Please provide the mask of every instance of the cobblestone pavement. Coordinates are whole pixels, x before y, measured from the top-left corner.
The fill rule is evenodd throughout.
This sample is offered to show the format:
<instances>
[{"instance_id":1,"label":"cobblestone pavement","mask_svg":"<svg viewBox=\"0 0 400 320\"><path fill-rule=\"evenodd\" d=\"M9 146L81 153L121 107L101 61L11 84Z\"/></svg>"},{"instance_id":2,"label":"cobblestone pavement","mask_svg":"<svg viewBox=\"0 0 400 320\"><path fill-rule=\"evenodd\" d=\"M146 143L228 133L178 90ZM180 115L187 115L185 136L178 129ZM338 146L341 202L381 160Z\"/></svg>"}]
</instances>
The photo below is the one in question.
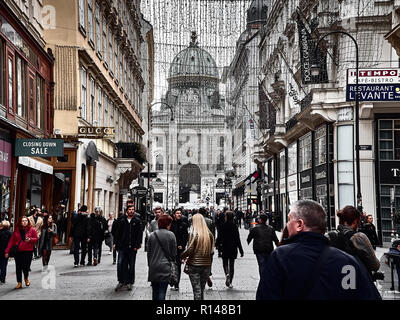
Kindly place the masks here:
<instances>
[{"instance_id":1,"label":"cobblestone pavement","mask_svg":"<svg viewBox=\"0 0 400 320\"><path fill-rule=\"evenodd\" d=\"M116 265L112 265L112 255L108 255L108 247L104 246L101 264L95 266L73 267L73 257L68 250L54 250L50 261L49 272L42 272L41 258L32 262L30 277L31 285L27 288L23 283L23 288L19 290L14 289L16 284L15 271L15 265L13 261L9 261L6 283L0 285L0 300L86 300L151 300L151 289L150 284L147 280L147 260L146 253L142 248L138 253L136 263L136 280L132 291L123 291L115 292L114 289L117 283L116 276ZM254 300L259 280L258 265L252 250L252 243L248 246L246 240L249 231L242 228L240 232L244 254L243 258L238 257L235 263L235 272L233 284L233 288L226 288L225 283L225 278L222 265L222 259L215 256L212 268L212 276L213 286L210 288L206 285L205 300ZM400 291L390 291L391 283L390 270L383 255L388 249L378 248L377 255L381 261L381 268L385 273L385 280L380 282L382 286L380 291L383 298L390 300L400 300ZM193 300L192 288L187 274L182 273L179 292L168 289L166 300ZM397 289L397 276L395 272L395 288ZM277 233L279 239L281 233Z\"/></svg>"}]
</instances>

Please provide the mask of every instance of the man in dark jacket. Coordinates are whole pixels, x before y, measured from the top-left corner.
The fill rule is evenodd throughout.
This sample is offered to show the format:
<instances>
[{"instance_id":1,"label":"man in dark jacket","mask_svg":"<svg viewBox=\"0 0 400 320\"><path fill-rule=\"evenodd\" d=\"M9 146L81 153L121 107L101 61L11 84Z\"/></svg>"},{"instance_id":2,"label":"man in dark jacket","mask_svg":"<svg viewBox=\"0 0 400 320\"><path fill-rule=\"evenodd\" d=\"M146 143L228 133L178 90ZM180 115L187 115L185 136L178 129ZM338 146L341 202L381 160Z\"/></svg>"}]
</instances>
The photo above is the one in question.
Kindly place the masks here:
<instances>
[{"instance_id":1,"label":"man in dark jacket","mask_svg":"<svg viewBox=\"0 0 400 320\"><path fill-rule=\"evenodd\" d=\"M174 213L174 219L171 224L170 231L173 232L176 238L177 248L176 262L178 267L178 282L175 286L175 290L179 290L179 284L181 273L181 255L185 250L187 245L188 239L188 229L189 225L182 217L182 212L180 209L176 209Z\"/></svg>"},{"instance_id":2,"label":"man in dark jacket","mask_svg":"<svg viewBox=\"0 0 400 320\"><path fill-rule=\"evenodd\" d=\"M74 267L78 267L79 261L79 249L81 249L81 256L80 265L83 266L85 265L85 260L87 249L87 233L88 221L87 210L88 210L86 205L82 205L78 212L74 217L71 222L70 240L73 240L74 254Z\"/></svg>"},{"instance_id":3,"label":"man in dark jacket","mask_svg":"<svg viewBox=\"0 0 400 320\"><path fill-rule=\"evenodd\" d=\"M101 216L101 212L99 208L96 208L94 213L91 214L88 222L88 265L92 265L92 253L93 255L93 265L95 266L100 263L101 257L101 248L104 237L105 230L107 229L106 224L106 220Z\"/></svg>"},{"instance_id":4,"label":"man in dark jacket","mask_svg":"<svg viewBox=\"0 0 400 320\"><path fill-rule=\"evenodd\" d=\"M9 230L10 226L10 224L8 221L4 220L5 221L0 221L0 283L5 283L7 267L8 262L8 258L5 257L5 251L7 247L9 241L12 235L11 231Z\"/></svg>"},{"instance_id":5,"label":"man in dark jacket","mask_svg":"<svg viewBox=\"0 0 400 320\"><path fill-rule=\"evenodd\" d=\"M116 250L118 251L117 277L119 282L115 290L117 291L126 286L128 290L131 290L135 280L135 266L137 250L141 247L143 234L142 221L140 215L135 213L135 209L133 204L127 205L126 214L118 218L115 228L113 228L112 232L114 236Z\"/></svg>"},{"instance_id":6,"label":"man in dark jacket","mask_svg":"<svg viewBox=\"0 0 400 320\"><path fill-rule=\"evenodd\" d=\"M266 224L268 218L265 214L261 214L259 218L259 224L250 230L247 240L248 245L254 238L253 245L253 251L256 256L259 267L259 272L261 277L261 271L263 267L267 261L269 256L274 249L273 241L277 247L279 242L274 229L270 226Z\"/></svg>"},{"instance_id":7,"label":"man in dark jacket","mask_svg":"<svg viewBox=\"0 0 400 320\"><path fill-rule=\"evenodd\" d=\"M379 240L376 232L376 228L373 223L373 216L371 215L367 215L366 221L360 229L359 231L363 232L368 238L369 239L374 250L376 250L376 246L379 245Z\"/></svg>"},{"instance_id":8,"label":"man in dark jacket","mask_svg":"<svg viewBox=\"0 0 400 320\"><path fill-rule=\"evenodd\" d=\"M324 235L326 228L326 214L321 205L314 201L308 200L300 200L293 204L288 216L287 226L289 237L284 244L273 251L261 273L261 277L256 296L257 300L279 300L283 299L290 300L302 299L317 300L352 300L356 299L367 300L381 299L378 291L369 277L364 265L358 263L356 259L348 254L337 249L329 246L329 241Z\"/></svg>"}]
</instances>

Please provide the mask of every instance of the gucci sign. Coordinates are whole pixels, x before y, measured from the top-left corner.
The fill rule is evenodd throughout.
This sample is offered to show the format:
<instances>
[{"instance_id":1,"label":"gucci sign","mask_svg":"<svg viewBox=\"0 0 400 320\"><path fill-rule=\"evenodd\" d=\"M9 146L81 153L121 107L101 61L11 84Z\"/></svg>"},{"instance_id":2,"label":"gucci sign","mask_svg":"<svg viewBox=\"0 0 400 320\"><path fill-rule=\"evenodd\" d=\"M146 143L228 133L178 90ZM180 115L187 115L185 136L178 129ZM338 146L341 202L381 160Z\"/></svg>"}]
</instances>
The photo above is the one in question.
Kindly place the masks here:
<instances>
[{"instance_id":1,"label":"gucci sign","mask_svg":"<svg viewBox=\"0 0 400 320\"><path fill-rule=\"evenodd\" d=\"M78 137L87 138L100 138L98 139L105 138L113 138L115 135L115 131L114 127L97 127L85 126L81 126L79 127L78 128Z\"/></svg>"}]
</instances>

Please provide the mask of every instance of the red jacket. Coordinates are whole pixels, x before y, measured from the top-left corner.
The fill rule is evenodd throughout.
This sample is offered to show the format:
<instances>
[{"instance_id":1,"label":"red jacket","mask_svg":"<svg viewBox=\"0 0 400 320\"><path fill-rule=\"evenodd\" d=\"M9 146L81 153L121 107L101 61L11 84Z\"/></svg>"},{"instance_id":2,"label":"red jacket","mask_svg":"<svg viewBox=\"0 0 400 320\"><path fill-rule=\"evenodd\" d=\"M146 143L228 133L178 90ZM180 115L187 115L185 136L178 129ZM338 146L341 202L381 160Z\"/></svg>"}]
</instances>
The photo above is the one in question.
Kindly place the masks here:
<instances>
[{"instance_id":1,"label":"red jacket","mask_svg":"<svg viewBox=\"0 0 400 320\"><path fill-rule=\"evenodd\" d=\"M13 232L13 233L8 243L8 245L5 251L8 254L12 246L17 245L18 245L19 242L18 252L25 251L33 251L34 244L39 240L37 234L37 233L34 227L27 227L25 230L25 237L29 237L30 241L28 242L24 241L24 240L20 242L21 238L21 234L19 229Z\"/></svg>"}]
</instances>

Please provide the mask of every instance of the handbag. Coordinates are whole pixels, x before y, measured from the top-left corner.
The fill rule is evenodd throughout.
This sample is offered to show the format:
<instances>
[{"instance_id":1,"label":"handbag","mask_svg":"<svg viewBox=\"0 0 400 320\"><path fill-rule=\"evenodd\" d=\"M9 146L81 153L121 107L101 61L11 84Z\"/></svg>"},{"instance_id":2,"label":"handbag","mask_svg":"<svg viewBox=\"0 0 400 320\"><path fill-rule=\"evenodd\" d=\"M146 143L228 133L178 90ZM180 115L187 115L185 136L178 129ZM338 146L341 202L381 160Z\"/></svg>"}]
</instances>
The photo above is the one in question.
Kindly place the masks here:
<instances>
[{"instance_id":1,"label":"handbag","mask_svg":"<svg viewBox=\"0 0 400 320\"><path fill-rule=\"evenodd\" d=\"M184 271L183 269L184 273L189 274L189 267L187 263L186 263L184 267Z\"/></svg>"},{"instance_id":2,"label":"handbag","mask_svg":"<svg viewBox=\"0 0 400 320\"><path fill-rule=\"evenodd\" d=\"M157 235L157 232L154 232L155 237L161 248L165 256L168 260L170 263L171 268L171 272L169 282L170 285L174 286L178 286L179 282L179 272L178 267L175 261L169 257L166 253L166 251L162 245Z\"/></svg>"},{"instance_id":3,"label":"handbag","mask_svg":"<svg viewBox=\"0 0 400 320\"><path fill-rule=\"evenodd\" d=\"M15 245L10 248L8 256L10 257L14 257L14 259L18 251L19 246L20 242L21 244L22 238L17 245Z\"/></svg>"},{"instance_id":4,"label":"handbag","mask_svg":"<svg viewBox=\"0 0 400 320\"><path fill-rule=\"evenodd\" d=\"M55 235L52 240L52 245L55 246L58 244L59 240L59 239L58 235Z\"/></svg>"}]
</instances>

